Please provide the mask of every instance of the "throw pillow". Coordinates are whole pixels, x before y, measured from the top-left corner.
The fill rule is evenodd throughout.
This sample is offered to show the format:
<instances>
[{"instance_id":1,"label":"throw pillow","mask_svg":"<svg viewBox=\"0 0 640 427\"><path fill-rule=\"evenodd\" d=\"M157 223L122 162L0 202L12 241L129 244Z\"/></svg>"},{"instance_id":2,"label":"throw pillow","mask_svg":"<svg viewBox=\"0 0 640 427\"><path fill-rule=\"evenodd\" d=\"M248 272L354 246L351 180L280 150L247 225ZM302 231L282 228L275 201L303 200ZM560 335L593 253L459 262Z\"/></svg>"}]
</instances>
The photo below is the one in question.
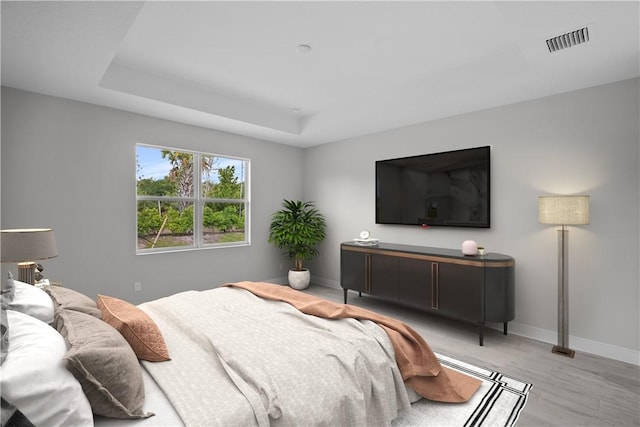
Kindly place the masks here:
<instances>
[{"instance_id":1,"label":"throw pillow","mask_svg":"<svg viewBox=\"0 0 640 427\"><path fill-rule=\"evenodd\" d=\"M0 282L0 293L3 302L8 303L13 299L14 295L14 283L12 273L8 271L8 275L6 281Z\"/></svg>"},{"instance_id":2,"label":"throw pillow","mask_svg":"<svg viewBox=\"0 0 640 427\"><path fill-rule=\"evenodd\" d=\"M20 312L36 318L48 324L52 324L54 317L54 306L52 300L46 292L34 286L17 280L13 280L14 292L14 297L8 304L8 309Z\"/></svg>"},{"instance_id":3,"label":"throw pillow","mask_svg":"<svg viewBox=\"0 0 640 427\"><path fill-rule=\"evenodd\" d=\"M155 362L170 360L164 339L159 329L153 320L144 312L139 308L130 303L117 298L102 295L98 295L97 304L102 313L102 319L120 332L127 341L136 354L139 359Z\"/></svg>"},{"instance_id":4,"label":"throw pillow","mask_svg":"<svg viewBox=\"0 0 640 427\"><path fill-rule=\"evenodd\" d=\"M23 313L6 310L9 327L9 351L6 359L0 367L0 386L3 398L18 410L35 426L93 425L93 415L88 401L83 392L79 383L66 368L63 358L67 349L64 339L55 329L41 321Z\"/></svg>"},{"instance_id":5,"label":"throw pillow","mask_svg":"<svg viewBox=\"0 0 640 427\"><path fill-rule=\"evenodd\" d=\"M0 329L2 337L1 340L1 349L0 366L4 361L8 353L9 343L9 328L7 314L4 306L3 305L0 311L1 315L0 320Z\"/></svg>"},{"instance_id":6,"label":"throw pillow","mask_svg":"<svg viewBox=\"0 0 640 427\"><path fill-rule=\"evenodd\" d=\"M134 352L117 330L96 317L75 310L60 309L57 313L56 324L60 332L66 339L70 347L65 356L69 364L68 368L80 382L95 414L116 418L145 418L154 414L144 412L143 407L145 396L141 368Z\"/></svg>"},{"instance_id":7,"label":"throw pillow","mask_svg":"<svg viewBox=\"0 0 640 427\"><path fill-rule=\"evenodd\" d=\"M72 310L82 312L101 319L101 313L93 300L89 297L79 292L72 289L59 286L47 286L44 289L59 308Z\"/></svg>"}]
</instances>

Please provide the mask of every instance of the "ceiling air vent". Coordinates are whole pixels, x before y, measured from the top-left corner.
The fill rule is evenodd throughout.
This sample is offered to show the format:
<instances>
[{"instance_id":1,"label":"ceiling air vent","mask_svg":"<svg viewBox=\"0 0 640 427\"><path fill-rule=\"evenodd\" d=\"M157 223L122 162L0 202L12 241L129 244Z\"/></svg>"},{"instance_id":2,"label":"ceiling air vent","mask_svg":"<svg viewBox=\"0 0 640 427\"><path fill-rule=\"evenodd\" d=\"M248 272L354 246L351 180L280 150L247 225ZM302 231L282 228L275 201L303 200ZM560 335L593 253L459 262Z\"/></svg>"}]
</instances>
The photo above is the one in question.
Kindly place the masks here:
<instances>
[{"instance_id":1,"label":"ceiling air vent","mask_svg":"<svg viewBox=\"0 0 640 427\"><path fill-rule=\"evenodd\" d=\"M568 33L566 33L546 40L547 47L551 53L583 43L589 41L589 32L587 27L585 27Z\"/></svg>"}]
</instances>

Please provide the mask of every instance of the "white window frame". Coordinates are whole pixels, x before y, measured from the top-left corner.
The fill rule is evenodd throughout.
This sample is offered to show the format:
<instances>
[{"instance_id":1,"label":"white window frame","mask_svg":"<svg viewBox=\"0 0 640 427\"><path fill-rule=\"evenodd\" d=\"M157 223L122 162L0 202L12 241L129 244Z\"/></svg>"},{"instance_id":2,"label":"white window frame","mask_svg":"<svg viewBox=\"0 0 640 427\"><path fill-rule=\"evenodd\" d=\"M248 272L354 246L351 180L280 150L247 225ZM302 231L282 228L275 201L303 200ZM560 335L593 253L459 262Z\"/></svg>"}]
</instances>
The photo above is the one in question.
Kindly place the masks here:
<instances>
[{"instance_id":1,"label":"white window frame","mask_svg":"<svg viewBox=\"0 0 640 427\"><path fill-rule=\"evenodd\" d=\"M180 148L170 147L141 143L136 143L136 156L138 146L162 150L169 150L193 155L193 180L194 186L193 191L194 197L164 196L149 196L137 194L138 173L136 169L135 180L135 193L136 197L135 210L135 239L136 255L144 255L162 253L212 249L243 246L251 245L250 173L251 159L242 157L196 151ZM186 202L193 203L194 207L193 218L194 222L193 233L193 245L142 249L138 248L138 202L145 200L167 202ZM241 161L245 163L244 184L244 199L225 199L205 198L202 194L202 157L216 157ZM203 235L203 220L205 204L210 202L221 203L243 203L245 208L245 215L244 240L237 242L213 243L205 243Z\"/></svg>"}]
</instances>

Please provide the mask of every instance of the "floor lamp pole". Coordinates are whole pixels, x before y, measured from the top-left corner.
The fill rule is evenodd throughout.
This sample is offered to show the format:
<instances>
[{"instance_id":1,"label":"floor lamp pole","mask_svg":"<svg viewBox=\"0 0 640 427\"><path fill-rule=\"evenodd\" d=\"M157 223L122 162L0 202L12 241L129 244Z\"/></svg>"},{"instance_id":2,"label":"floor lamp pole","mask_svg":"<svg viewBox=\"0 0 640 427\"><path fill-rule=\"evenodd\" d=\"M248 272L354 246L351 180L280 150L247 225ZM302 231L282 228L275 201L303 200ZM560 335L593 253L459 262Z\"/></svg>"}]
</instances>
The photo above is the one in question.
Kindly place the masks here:
<instances>
[{"instance_id":1,"label":"floor lamp pole","mask_svg":"<svg viewBox=\"0 0 640 427\"><path fill-rule=\"evenodd\" d=\"M569 349L569 340L568 293L568 231L563 224L562 229L558 230L558 344L552 348L552 352L558 354L573 358L576 351Z\"/></svg>"}]
</instances>

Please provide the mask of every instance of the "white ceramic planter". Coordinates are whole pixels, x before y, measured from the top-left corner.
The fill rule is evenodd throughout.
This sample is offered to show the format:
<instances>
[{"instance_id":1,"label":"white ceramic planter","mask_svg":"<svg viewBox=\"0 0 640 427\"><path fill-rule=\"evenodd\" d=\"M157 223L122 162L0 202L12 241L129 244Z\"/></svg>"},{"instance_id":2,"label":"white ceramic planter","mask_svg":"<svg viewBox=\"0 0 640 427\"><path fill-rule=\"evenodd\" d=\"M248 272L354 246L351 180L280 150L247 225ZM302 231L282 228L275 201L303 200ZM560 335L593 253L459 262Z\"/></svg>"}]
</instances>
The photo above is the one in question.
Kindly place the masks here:
<instances>
[{"instance_id":1,"label":"white ceramic planter","mask_svg":"<svg viewBox=\"0 0 640 427\"><path fill-rule=\"evenodd\" d=\"M309 286L310 280L310 270L304 269L303 271L299 271L289 270L288 274L288 278L289 284L292 288L299 290L305 289Z\"/></svg>"}]
</instances>

